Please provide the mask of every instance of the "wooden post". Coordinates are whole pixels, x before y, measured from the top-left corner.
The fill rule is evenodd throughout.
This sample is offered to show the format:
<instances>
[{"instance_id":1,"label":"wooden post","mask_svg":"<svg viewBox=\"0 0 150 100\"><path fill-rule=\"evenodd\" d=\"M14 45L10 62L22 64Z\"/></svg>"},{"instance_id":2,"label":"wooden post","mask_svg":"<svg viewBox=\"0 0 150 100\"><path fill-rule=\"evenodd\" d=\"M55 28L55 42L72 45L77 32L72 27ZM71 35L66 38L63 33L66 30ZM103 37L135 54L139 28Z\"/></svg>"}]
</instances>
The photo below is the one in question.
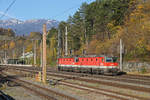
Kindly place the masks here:
<instances>
[{"instance_id":1,"label":"wooden post","mask_svg":"<svg viewBox=\"0 0 150 100\"><path fill-rule=\"evenodd\" d=\"M43 75L42 79L43 83L46 83L46 78L47 80L46 76L47 78L46 73L46 24L43 24L43 48L42 53L43 51L43 58L42 56L43 60L43 74L42 72Z\"/></svg>"}]
</instances>

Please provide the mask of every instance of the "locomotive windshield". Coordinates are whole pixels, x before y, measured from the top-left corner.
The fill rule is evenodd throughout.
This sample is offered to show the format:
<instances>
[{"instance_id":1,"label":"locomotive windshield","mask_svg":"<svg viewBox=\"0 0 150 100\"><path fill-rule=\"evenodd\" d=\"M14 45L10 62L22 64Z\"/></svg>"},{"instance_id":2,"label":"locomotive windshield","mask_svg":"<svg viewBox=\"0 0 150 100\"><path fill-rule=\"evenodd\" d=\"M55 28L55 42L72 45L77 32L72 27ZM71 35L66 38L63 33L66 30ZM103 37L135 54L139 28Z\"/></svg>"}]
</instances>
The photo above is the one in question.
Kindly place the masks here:
<instances>
[{"instance_id":1,"label":"locomotive windshield","mask_svg":"<svg viewBox=\"0 0 150 100\"><path fill-rule=\"evenodd\" d=\"M112 58L106 58L106 62L112 62Z\"/></svg>"},{"instance_id":2,"label":"locomotive windshield","mask_svg":"<svg viewBox=\"0 0 150 100\"><path fill-rule=\"evenodd\" d=\"M117 57L106 57L106 62L117 62Z\"/></svg>"}]
</instances>

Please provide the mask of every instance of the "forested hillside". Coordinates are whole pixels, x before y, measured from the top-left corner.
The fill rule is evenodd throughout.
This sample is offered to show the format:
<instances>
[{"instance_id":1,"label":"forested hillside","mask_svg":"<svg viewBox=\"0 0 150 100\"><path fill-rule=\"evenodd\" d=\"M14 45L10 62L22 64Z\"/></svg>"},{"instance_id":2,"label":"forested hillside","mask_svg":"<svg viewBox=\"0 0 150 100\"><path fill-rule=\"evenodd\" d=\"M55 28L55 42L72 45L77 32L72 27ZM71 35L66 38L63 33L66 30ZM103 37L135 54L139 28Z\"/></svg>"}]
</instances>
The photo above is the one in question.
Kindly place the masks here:
<instances>
[{"instance_id":1,"label":"forested hillside","mask_svg":"<svg viewBox=\"0 0 150 100\"><path fill-rule=\"evenodd\" d=\"M53 28L48 31L47 40L47 63L52 65L56 64L57 56L58 30L60 34L61 44L61 48L59 49L61 52L60 56L64 56L65 46L65 27L68 26L68 50L69 56L71 50L73 55L83 55L83 50L88 55L94 54L98 55L102 55L102 54L106 55L119 56L119 42L121 38L123 40L124 50L124 60L131 61L149 61L150 55L150 0L97 0L89 4L83 3L73 16L69 16L67 22L63 21L59 24L58 28ZM31 32L29 36L21 37L16 37L19 39L16 41L8 41L10 51L14 50L14 57L18 57L21 55L23 46L25 47L25 52L33 51L35 41L37 45L38 65L40 62L40 40L33 41L33 37L37 36L41 39L41 34L37 32ZM14 32L10 29L0 29L1 35L5 33L15 36ZM16 48L20 46L19 50ZM3 48L4 44L0 47ZM33 63L33 59L30 61Z\"/></svg>"},{"instance_id":2,"label":"forested hillside","mask_svg":"<svg viewBox=\"0 0 150 100\"><path fill-rule=\"evenodd\" d=\"M61 54L63 57L64 53L64 48L65 30L65 26L68 26L68 36L69 40L68 41L69 45L68 46L69 50L74 50L74 54L78 55L82 55L82 51L86 51L86 54L99 54L99 55L103 54L108 55L119 56L119 42L121 38L123 40L124 48L124 59L127 60L138 60L143 61L148 60L148 59L150 52L150 44L149 40L150 34L150 0L95 0L97 1L90 3L92 4L83 3L79 9L73 16L69 16L67 22L62 22L59 24L59 28L61 35L61 48L62 53ZM54 36L49 37L49 38L53 38ZM57 38L57 34L55 34L55 38L56 36ZM53 45L54 49L56 45Z\"/></svg>"}]
</instances>

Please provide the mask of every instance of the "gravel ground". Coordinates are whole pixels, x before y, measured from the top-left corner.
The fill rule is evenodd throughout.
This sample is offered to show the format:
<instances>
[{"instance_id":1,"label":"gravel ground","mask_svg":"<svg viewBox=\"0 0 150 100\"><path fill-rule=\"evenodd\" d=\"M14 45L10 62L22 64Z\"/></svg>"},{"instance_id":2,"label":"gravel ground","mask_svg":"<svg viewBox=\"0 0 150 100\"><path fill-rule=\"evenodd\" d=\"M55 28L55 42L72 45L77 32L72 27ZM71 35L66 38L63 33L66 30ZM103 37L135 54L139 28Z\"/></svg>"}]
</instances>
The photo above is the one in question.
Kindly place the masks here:
<instances>
[{"instance_id":1,"label":"gravel ground","mask_svg":"<svg viewBox=\"0 0 150 100\"><path fill-rule=\"evenodd\" d=\"M73 80L67 80L65 81L76 83L88 85L88 86L92 86L97 88L97 87L101 89L106 89L114 91L121 93L127 94L135 96L139 95L137 96L141 97L145 97L150 98L150 97L149 93L141 92L127 89L118 88L110 86L108 86L100 84L96 84L79 81ZM59 79L61 78L54 77L50 76L52 77L49 77L49 79ZM92 100L94 100L93 98Z\"/></svg>"},{"instance_id":2,"label":"gravel ground","mask_svg":"<svg viewBox=\"0 0 150 100\"><path fill-rule=\"evenodd\" d=\"M39 98L36 94L29 92L31 91L28 91L25 89L19 86L17 86L11 87L7 86L1 90L3 93L11 97L15 100L45 100L41 98Z\"/></svg>"},{"instance_id":3,"label":"gravel ground","mask_svg":"<svg viewBox=\"0 0 150 100\"><path fill-rule=\"evenodd\" d=\"M141 75L150 76L150 69L149 71L143 74L138 72L127 72L127 74L137 75Z\"/></svg>"},{"instance_id":4,"label":"gravel ground","mask_svg":"<svg viewBox=\"0 0 150 100\"><path fill-rule=\"evenodd\" d=\"M68 87L63 85L58 85L60 86L55 86L55 88L60 90L65 91L71 94L75 94L79 96L85 100L117 100L103 95L102 95L91 92L81 90L73 88Z\"/></svg>"},{"instance_id":5,"label":"gravel ground","mask_svg":"<svg viewBox=\"0 0 150 100\"><path fill-rule=\"evenodd\" d=\"M13 82L9 82L8 84L4 83L0 88L1 91L6 95L14 99L11 100L45 100L45 98L39 97L37 94L33 93L32 92L25 89ZM7 72L7 74L11 75L15 75L16 72L14 73Z\"/></svg>"},{"instance_id":6,"label":"gravel ground","mask_svg":"<svg viewBox=\"0 0 150 100\"><path fill-rule=\"evenodd\" d=\"M59 85L50 85L49 83L43 86L46 87L50 89L52 89L56 91L58 91L65 94L78 98L78 100L117 100L110 97L104 96L105 95L98 94L91 92L78 89L67 87L69 86ZM31 81L33 82L31 83L37 84L42 86L44 85L38 82L35 82L35 79L28 78L24 78L24 80L32 82ZM28 80L29 79L31 80Z\"/></svg>"},{"instance_id":7,"label":"gravel ground","mask_svg":"<svg viewBox=\"0 0 150 100\"><path fill-rule=\"evenodd\" d=\"M55 91L58 91L65 94L70 95L79 99L80 100L115 100L117 99L112 99L111 97L103 96L105 95L97 94L95 93L82 90L68 87L69 86L59 85L52 85L49 83L45 85L44 85L41 83L40 82L36 82L34 78L31 78L27 77L25 78L19 78L42 86L43 86L47 88L52 89ZM7 89L4 91L2 92L7 93L12 97L16 99L14 100L42 100L42 98L37 97L39 96L34 95L29 92L26 91L28 90L20 89L22 87L12 87L14 88L10 87L13 89L8 89L8 91L6 91ZM136 95L143 97L150 97L150 95L149 94L135 91L126 89L122 89L109 86L102 85L98 84L93 84L85 82L78 81L72 80L68 79L70 80L66 80L69 82L78 83L87 85L97 87L104 89L108 89L114 91L130 94L137 96ZM52 77L48 77L48 79L53 79L53 78L57 79L61 79L63 78ZM16 74L15 72L14 74ZM15 89L15 93L14 91Z\"/></svg>"},{"instance_id":8,"label":"gravel ground","mask_svg":"<svg viewBox=\"0 0 150 100\"><path fill-rule=\"evenodd\" d=\"M96 84L84 82L74 80L70 80L67 82L79 83L80 84L84 84L90 86L96 87L101 89L105 89L118 92L131 95L137 96L138 95L140 97L146 97L150 98L150 97L149 93L141 92L132 90L119 88L110 86L103 85L101 84Z\"/></svg>"},{"instance_id":9,"label":"gravel ground","mask_svg":"<svg viewBox=\"0 0 150 100\"><path fill-rule=\"evenodd\" d=\"M22 77L19 79L30 82L34 84L41 85L39 86L46 87L47 88L55 91L58 92L69 95L70 96L77 98L79 100L86 100L81 97L76 96L78 95L71 94L63 90L63 91L59 89L57 89L53 86L51 86L48 84L43 85L42 83L38 82L35 81L35 78L27 77ZM35 96L35 99L32 95L32 97L29 95L26 96L29 97L28 96L32 98L32 99L29 98L24 98L24 96L23 96L19 94L18 93L18 97L22 97L23 99L16 99L15 97L15 100L43 100L40 98L37 97L39 96ZM9 72L5 72L10 75L15 75L15 73ZM16 92L14 93L19 92L19 91L14 90L17 88L14 89L12 90ZM28 92L26 91L22 92L24 93ZM57 100L64 100L60 98L60 99ZM12 92L11 90L10 93ZM22 94L21 91L20 93ZM12 97L14 97L13 95ZM39 99L36 99L37 98Z\"/></svg>"}]
</instances>

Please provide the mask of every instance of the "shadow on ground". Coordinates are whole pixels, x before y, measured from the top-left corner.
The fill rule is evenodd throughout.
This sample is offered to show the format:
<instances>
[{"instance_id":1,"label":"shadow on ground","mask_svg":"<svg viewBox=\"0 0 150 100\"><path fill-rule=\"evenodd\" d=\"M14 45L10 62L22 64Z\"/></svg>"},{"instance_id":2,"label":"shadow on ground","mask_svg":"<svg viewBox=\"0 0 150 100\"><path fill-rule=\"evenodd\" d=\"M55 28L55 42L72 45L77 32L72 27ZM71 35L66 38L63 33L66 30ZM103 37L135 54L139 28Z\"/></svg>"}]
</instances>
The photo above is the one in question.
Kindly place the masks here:
<instances>
[{"instance_id":1,"label":"shadow on ground","mask_svg":"<svg viewBox=\"0 0 150 100\"><path fill-rule=\"evenodd\" d=\"M0 100L15 100L15 99L8 95L7 95L1 91L0 92Z\"/></svg>"},{"instance_id":2,"label":"shadow on ground","mask_svg":"<svg viewBox=\"0 0 150 100\"><path fill-rule=\"evenodd\" d=\"M2 72L4 70L6 70L1 68L0 69L0 100L16 100L14 98L4 93L2 90L4 90L8 87L6 86L11 87L13 87L20 86L20 85L14 82L9 80L9 78L14 78L17 76L4 76Z\"/></svg>"}]
</instances>

